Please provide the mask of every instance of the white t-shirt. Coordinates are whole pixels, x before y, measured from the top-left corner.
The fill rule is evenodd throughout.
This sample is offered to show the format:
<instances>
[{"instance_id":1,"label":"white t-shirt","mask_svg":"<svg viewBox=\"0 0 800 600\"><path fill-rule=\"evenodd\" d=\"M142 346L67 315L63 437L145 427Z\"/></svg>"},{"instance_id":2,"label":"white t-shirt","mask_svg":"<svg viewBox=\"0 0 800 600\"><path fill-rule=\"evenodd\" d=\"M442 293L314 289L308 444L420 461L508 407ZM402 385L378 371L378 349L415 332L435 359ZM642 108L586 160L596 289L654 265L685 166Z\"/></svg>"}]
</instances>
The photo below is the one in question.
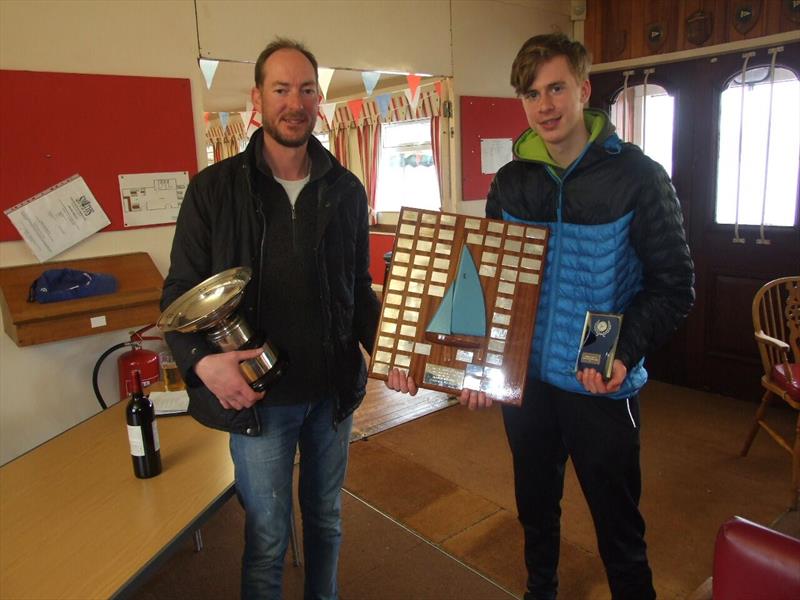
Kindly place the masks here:
<instances>
[{"instance_id":1,"label":"white t-shirt","mask_svg":"<svg viewBox=\"0 0 800 600\"><path fill-rule=\"evenodd\" d=\"M310 174L299 180L286 180L275 177L275 180L283 186L289 198L292 207L294 208L297 199L300 193L310 179Z\"/></svg>"}]
</instances>

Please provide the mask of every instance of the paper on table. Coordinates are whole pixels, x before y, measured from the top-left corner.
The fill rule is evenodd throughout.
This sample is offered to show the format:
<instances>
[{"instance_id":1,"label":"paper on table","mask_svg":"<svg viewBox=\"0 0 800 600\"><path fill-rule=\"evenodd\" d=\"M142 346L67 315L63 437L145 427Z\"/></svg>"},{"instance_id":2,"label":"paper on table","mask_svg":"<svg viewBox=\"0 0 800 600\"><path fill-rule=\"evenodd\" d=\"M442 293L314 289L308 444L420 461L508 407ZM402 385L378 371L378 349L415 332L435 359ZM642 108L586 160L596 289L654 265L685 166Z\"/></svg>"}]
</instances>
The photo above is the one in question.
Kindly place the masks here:
<instances>
[{"instance_id":1,"label":"paper on table","mask_svg":"<svg viewBox=\"0 0 800 600\"><path fill-rule=\"evenodd\" d=\"M189 397L185 389L178 391L166 391L162 392L154 391L149 394L149 398L153 404L156 415L165 415L186 413L188 409Z\"/></svg>"},{"instance_id":2,"label":"paper on table","mask_svg":"<svg viewBox=\"0 0 800 600\"><path fill-rule=\"evenodd\" d=\"M110 224L110 220L104 212L81 176L77 174L4 211L36 257L40 262L44 262Z\"/></svg>"}]
</instances>

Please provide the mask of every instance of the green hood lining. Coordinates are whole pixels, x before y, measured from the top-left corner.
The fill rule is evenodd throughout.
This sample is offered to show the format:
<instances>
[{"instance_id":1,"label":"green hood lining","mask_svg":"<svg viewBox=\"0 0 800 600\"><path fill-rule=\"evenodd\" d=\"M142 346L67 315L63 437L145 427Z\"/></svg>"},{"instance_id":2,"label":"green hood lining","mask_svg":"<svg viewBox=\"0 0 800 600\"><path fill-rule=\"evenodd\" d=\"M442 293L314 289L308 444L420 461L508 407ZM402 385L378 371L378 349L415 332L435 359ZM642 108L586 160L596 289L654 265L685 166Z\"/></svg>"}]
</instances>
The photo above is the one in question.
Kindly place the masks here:
<instances>
[{"instance_id":1,"label":"green hood lining","mask_svg":"<svg viewBox=\"0 0 800 600\"><path fill-rule=\"evenodd\" d=\"M557 168L561 168L551 157L543 140L533 129L527 129L515 142L513 148L514 156L520 159L544 163ZM584 109L584 122L589 132L589 143L593 143L599 139L604 132L608 129L610 124L607 115L602 111L595 109Z\"/></svg>"}]
</instances>

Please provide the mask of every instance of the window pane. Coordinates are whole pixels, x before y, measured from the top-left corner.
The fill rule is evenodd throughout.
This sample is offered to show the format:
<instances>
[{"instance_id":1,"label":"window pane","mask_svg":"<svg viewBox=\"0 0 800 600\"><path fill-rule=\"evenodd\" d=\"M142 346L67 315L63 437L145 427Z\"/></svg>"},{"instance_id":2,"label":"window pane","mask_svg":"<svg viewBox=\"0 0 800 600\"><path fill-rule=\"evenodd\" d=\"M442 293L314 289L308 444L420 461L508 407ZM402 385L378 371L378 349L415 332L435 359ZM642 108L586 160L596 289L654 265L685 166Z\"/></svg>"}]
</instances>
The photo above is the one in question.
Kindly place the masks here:
<instances>
[{"instance_id":1,"label":"window pane","mask_svg":"<svg viewBox=\"0 0 800 600\"><path fill-rule=\"evenodd\" d=\"M391 212L398 211L405 206L439 211L441 204L437 174L434 164L431 141L430 118L421 120L382 124L382 131L376 194L376 212Z\"/></svg>"},{"instance_id":2,"label":"window pane","mask_svg":"<svg viewBox=\"0 0 800 600\"><path fill-rule=\"evenodd\" d=\"M674 100L663 87L656 84L648 84L645 97L645 85L629 86L625 98L621 92L611 108L611 118L617 129L617 133L623 140L636 144L650 157L661 164L669 175L672 176L672 156Z\"/></svg>"},{"instance_id":3,"label":"window pane","mask_svg":"<svg viewBox=\"0 0 800 600\"><path fill-rule=\"evenodd\" d=\"M800 82L786 69L776 68L775 82L772 92L772 109L771 130L769 126L770 100L770 84L767 70L762 67L747 71L745 88L740 85L741 75L733 79L720 96L720 130L716 208L715 219L717 223L758 225L763 224L775 226L793 226L796 218L797 202L798 163L800 157ZM769 153L767 156L767 137L769 133ZM740 120L741 124L741 162L740 157ZM737 187L739 196L737 218ZM766 176L766 194L764 189Z\"/></svg>"}]
</instances>

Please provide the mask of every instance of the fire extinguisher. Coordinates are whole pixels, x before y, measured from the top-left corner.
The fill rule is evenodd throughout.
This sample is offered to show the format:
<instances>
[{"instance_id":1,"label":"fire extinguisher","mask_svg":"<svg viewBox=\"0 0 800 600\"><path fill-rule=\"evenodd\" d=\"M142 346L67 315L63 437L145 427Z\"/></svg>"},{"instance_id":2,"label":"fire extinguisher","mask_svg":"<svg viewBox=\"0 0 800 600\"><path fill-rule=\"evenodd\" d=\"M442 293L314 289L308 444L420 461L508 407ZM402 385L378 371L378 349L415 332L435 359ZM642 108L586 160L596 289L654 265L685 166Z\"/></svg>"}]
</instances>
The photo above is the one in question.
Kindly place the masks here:
<instances>
[{"instance_id":1,"label":"fire extinguisher","mask_svg":"<svg viewBox=\"0 0 800 600\"><path fill-rule=\"evenodd\" d=\"M134 372L139 371L141 376L142 386L148 386L159 379L159 362L158 353L142 348L142 342L149 340L159 340L163 338L156 336L144 336L143 334L155 326L155 324L151 324L130 334L130 341L116 344L101 354L94 367L92 378L93 389L99 403L103 409L107 408L99 389L98 382L98 373L103 362L111 353L128 346L132 349L122 354L118 359L118 376L120 400L127 398L132 391Z\"/></svg>"}]
</instances>

